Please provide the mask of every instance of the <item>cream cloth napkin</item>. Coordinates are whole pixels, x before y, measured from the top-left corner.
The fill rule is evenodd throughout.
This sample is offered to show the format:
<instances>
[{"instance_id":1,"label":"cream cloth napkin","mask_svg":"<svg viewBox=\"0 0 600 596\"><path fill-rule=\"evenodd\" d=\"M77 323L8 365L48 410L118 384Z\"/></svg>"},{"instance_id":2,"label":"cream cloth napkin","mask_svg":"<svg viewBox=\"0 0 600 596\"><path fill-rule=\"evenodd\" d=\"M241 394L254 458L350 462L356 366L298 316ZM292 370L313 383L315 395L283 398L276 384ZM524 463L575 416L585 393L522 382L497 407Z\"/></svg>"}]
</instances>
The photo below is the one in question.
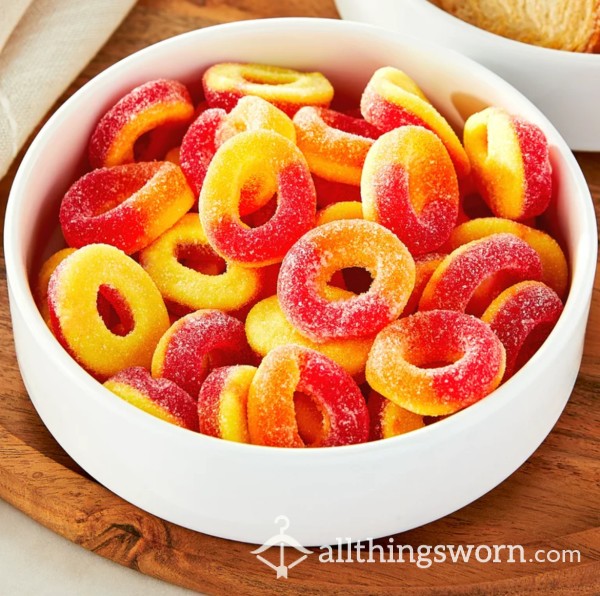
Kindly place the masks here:
<instances>
[{"instance_id":1,"label":"cream cloth napkin","mask_svg":"<svg viewBox=\"0 0 600 596\"><path fill-rule=\"evenodd\" d=\"M103 45L134 4L136 0L0 0L0 179L4 176L8 168L29 135L57 99Z\"/></svg>"}]
</instances>

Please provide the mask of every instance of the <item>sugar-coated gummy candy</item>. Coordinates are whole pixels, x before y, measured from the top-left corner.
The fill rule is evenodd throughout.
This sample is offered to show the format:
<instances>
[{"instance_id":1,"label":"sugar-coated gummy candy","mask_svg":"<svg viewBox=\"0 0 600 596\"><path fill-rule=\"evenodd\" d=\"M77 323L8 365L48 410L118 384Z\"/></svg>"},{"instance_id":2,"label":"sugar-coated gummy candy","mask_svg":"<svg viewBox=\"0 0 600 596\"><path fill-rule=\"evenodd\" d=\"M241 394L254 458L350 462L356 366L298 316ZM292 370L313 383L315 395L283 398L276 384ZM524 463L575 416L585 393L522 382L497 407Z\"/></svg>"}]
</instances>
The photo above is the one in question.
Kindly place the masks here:
<instances>
[{"instance_id":1,"label":"sugar-coated gummy candy","mask_svg":"<svg viewBox=\"0 0 600 596\"><path fill-rule=\"evenodd\" d=\"M343 368L322 354L308 348L288 344L277 348L268 353L262 361L251 383L248 398L248 424L252 443L283 447L319 447L354 444L367 441L369 431L369 417L365 401L357 384Z\"/></svg>"},{"instance_id":2,"label":"sugar-coated gummy candy","mask_svg":"<svg viewBox=\"0 0 600 596\"><path fill-rule=\"evenodd\" d=\"M194 431L198 431L198 414L195 400L181 388L171 381L164 379L154 379L148 370L142 367L133 367L121 371L104 382L104 387L132 405L160 419L175 425Z\"/></svg>"},{"instance_id":3,"label":"sugar-coated gummy candy","mask_svg":"<svg viewBox=\"0 0 600 596\"><path fill-rule=\"evenodd\" d=\"M366 380L372 388L401 407L420 415L437 416L453 413L478 401L490 393L500 384L505 368L505 350L500 340L488 325L475 317L455 311L443 310L433 310L416 313L393 322L377 335L367 361Z\"/></svg>"},{"instance_id":4,"label":"sugar-coated gummy candy","mask_svg":"<svg viewBox=\"0 0 600 596\"><path fill-rule=\"evenodd\" d=\"M179 220L194 204L194 196L180 168L169 162L141 162L108 168L101 168L88 173L75 182L63 197L60 208L59 218L63 234L69 246L77 248L94 243L110 244L131 255L145 247Z\"/></svg>"},{"instance_id":5,"label":"sugar-coated gummy candy","mask_svg":"<svg viewBox=\"0 0 600 596\"><path fill-rule=\"evenodd\" d=\"M79 249L62 261L51 276L48 288L48 303L52 331L59 341L83 368L99 379L105 379L125 368L140 366L149 368L154 350L160 338L170 325L167 310L161 295L150 277L139 264L118 249L109 245L95 244ZM126 332L116 333L107 327L97 307L99 294L113 306Z\"/></svg>"}]
</instances>

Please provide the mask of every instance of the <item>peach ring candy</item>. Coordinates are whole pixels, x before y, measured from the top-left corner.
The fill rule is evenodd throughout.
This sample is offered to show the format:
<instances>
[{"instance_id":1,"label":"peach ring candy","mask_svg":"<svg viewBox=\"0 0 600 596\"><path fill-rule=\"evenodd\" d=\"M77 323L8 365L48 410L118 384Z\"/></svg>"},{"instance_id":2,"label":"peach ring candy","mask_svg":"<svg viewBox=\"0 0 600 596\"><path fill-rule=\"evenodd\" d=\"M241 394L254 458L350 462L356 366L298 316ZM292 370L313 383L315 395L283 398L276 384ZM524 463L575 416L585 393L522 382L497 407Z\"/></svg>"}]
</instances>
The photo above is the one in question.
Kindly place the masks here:
<instances>
[{"instance_id":1,"label":"peach ring candy","mask_svg":"<svg viewBox=\"0 0 600 596\"><path fill-rule=\"evenodd\" d=\"M399 406L395 403L384 397L375 391L371 391L368 396L367 403L370 419L370 433L369 440L377 440L389 438L410 432L425 427L423 416L414 413Z\"/></svg>"},{"instance_id":2,"label":"peach ring candy","mask_svg":"<svg viewBox=\"0 0 600 596\"><path fill-rule=\"evenodd\" d=\"M303 335L318 343L333 339L344 339L372 336L401 314L415 283L415 267L413 258L399 239L387 229L375 223L363 220L339 220L322 225L305 234L290 250L283 261L278 280L278 295L284 315ZM366 293L339 300L327 298L325 288L335 272L350 267L365 268L374 280Z\"/></svg>"},{"instance_id":3,"label":"peach ring candy","mask_svg":"<svg viewBox=\"0 0 600 596\"><path fill-rule=\"evenodd\" d=\"M165 125L185 124L191 121L194 113L194 108L187 88L178 81L161 79L148 82L134 89L117 102L99 121L91 137L89 147L89 160L93 168L115 166L135 161L134 150L135 143L142 135Z\"/></svg>"},{"instance_id":4,"label":"peach ring candy","mask_svg":"<svg viewBox=\"0 0 600 596\"><path fill-rule=\"evenodd\" d=\"M456 249L445 258L433 273L423 292L419 305L419 310L449 309L464 312L469 309L470 303L477 289L489 279L500 274L510 280L511 284L526 280L540 280L542 273L542 266L538 253L524 241L512 234L502 233L492 235L468 243ZM487 306L504 288L496 290L490 288L487 296L481 299L487 301Z\"/></svg>"},{"instance_id":5,"label":"peach ring candy","mask_svg":"<svg viewBox=\"0 0 600 596\"><path fill-rule=\"evenodd\" d=\"M444 118L432 105L415 82L402 71L392 67L383 67L376 71L368 83L361 98L361 112L364 118L383 132L388 132L394 129L408 125L420 126L430 130L438 136L446 148L454 165L458 178L462 179L469 175L470 169L469 159L455 132Z\"/></svg>"},{"instance_id":6,"label":"peach ring candy","mask_svg":"<svg viewBox=\"0 0 600 596\"><path fill-rule=\"evenodd\" d=\"M176 321L161 337L152 358L152 376L167 378L175 382L192 396L197 399L200 386L212 368L233 364L245 364L254 362L254 357L247 343L243 324L237 319L218 310L205 309L191 313Z\"/></svg>"},{"instance_id":7,"label":"peach ring candy","mask_svg":"<svg viewBox=\"0 0 600 596\"><path fill-rule=\"evenodd\" d=\"M319 352L303 347L289 344L274 349L263 359L252 381L248 396L248 424L251 440L254 444L293 448L338 446L366 442L369 431L369 417L365 401L357 384L344 369Z\"/></svg>"},{"instance_id":8,"label":"peach ring candy","mask_svg":"<svg viewBox=\"0 0 600 596\"><path fill-rule=\"evenodd\" d=\"M214 369L203 382L199 394L197 406L200 433L232 441L246 443L250 442L247 419L247 401L250 385L257 369L248 365L234 365Z\"/></svg>"},{"instance_id":9,"label":"peach ring candy","mask_svg":"<svg viewBox=\"0 0 600 596\"><path fill-rule=\"evenodd\" d=\"M134 367L120 371L105 382L103 386L113 393L134 406L162 420L193 431L198 431L198 414L195 400L176 384L166 379L154 379L146 369L141 367Z\"/></svg>"},{"instance_id":10,"label":"peach ring candy","mask_svg":"<svg viewBox=\"0 0 600 596\"><path fill-rule=\"evenodd\" d=\"M313 174L312 176L317 196L317 204L321 209L337 202L348 201L361 202L360 186L352 185L327 180Z\"/></svg>"},{"instance_id":11,"label":"peach ring candy","mask_svg":"<svg viewBox=\"0 0 600 596\"><path fill-rule=\"evenodd\" d=\"M458 226L452 232L447 244L451 251L466 243L496 233L511 233L525 241L537 252L542 264L542 276L541 281L550 287L563 299L567 293L569 274L567 261L564 253L557 241L545 232L511 220L492 217L473 219Z\"/></svg>"},{"instance_id":12,"label":"peach ring candy","mask_svg":"<svg viewBox=\"0 0 600 596\"><path fill-rule=\"evenodd\" d=\"M73 184L62 199L59 216L62 232L68 244L76 248L95 243L111 244L129 254L135 253L149 244L178 221L194 204L194 196L180 168L169 162L144 162L95 170L85 175Z\"/></svg>"},{"instance_id":13,"label":"peach ring candy","mask_svg":"<svg viewBox=\"0 0 600 596\"><path fill-rule=\"evenodd\" d=\"M248 342L254 351L264 357L272 350L282 345L293 344L313 349L323 354L341 366L351 375L357 375L364 371L369 350L375 337L342 339L334 339L321 343L316 343L305 337L289 323L282 311L277 296L272 296L255 304L247 315L245 325ZM351 293L335 287L327 287L327 294L332 299L337 299L341 300L353 295Z\"/></svg>"},{"instance_id":14,"label":"peach ring candy","mask_svg":"<svg viewBox=\"0 0 600 596\"><path fill-rule=\"evenodd\" d=\"M339 201L341 202L331 204L317 212L316 224L317 226L334 221L349 219L363 219L363 208L361 202L357 201Z\"/></svg>"},{"instance_id":15,"label":"peach ring candy","mask_svg":"<svg viewBox=\"0 0 600 596\"><path fill-rule=\"evenodd\" d=\"M307 105L328 107L333 97L334 90L330 82L320 72L302 72L286 68L259 64L239 63L220 63L212 66L205 72L202 80L206 99L211 107L219 107L229 111L233 109L241 97L248 95L258 96L268 101L291 117L300 108Z\"/></svg>"},{"instance_id":16,"label":"peach ring candy","mask_svg":"<svg viewBox=\"0 0 600 596\"><path fill-rule=\"evenodd\" d=\"M416 275L414 288L404 309L401 316L406 316L412 314L417 311L418 307L423 291L434 272L447 255L439 253L429 253L415 258Z\"/></svg>"},{"instance_id":17,"label":"peach ring candy","mask_svg":"<svg viewBox=\"0 0 600 596\"><path fill-rule=\"evenodd\" d=\"M404 126L383 135L374 143L365 160L361 184L364 218L382 224L396 234L406 245L413 255L425 254L439 248L448 238L457 220L459 205L459 190L455 171L447 151L437 136L424 128L416 126Z\"/></svg>"},{"instance_id":18,"label":"peach ring candy","mask_svg":"<svg viewBox=\"0 0 600 596\"><path fill-rule=\"evenodd\" d=\"M140 263L153 279L165 300L193 311L208 308L230 311L240 309L251 301L259 294L262 284L261 270L244 268L231 263L227 264L211 249L196 213L188 213L150 245L141 251L139 257Z\"/></svg>"},{"instance_id":19,"label":"peach ring candy","mask_svg":"<svg viewBox=\"0 0 600 596\"><path fill-rule=\"evenodd\" d=\"M221 146L211 162L200 193L199 209L202 226L213 249L226 260L247 267L260 267L279 262L298 238L314 226L316 209L315 189L305 160L299 149L290 141L276 132L264 130L240 132ZM242 221L240 215L240 202L241 190L249 179L265 179L271 177L277 180L278 199L275 215L260 227L251 228Z\"/></svg>"},{"instance_id":20,"label":"peach ring candy","mask_svg":"<svg viewBox=\"0 0 600 596\"><path fill-rule=\"evenodd\" d=\"M370 387L399 406L420 415L437 416L453 413L482 399L500 384L505 368L505 350L500 340L487 324L476 318L456 311L434 310L418 313L395 321L378 334L371 350L366 368L366 377Z\"/></svg>"},{"instance_id":21,"label":"peach ring candy","mask_svg":"<svg viewBox=\"0 0 600 596\"><path fill-rule=\"evenodd\" d=\"M489 324L492 330L497 334L506 349L506 368L504 380L508 379L524 365L543 343L555 325L563 310L563 305L557 293L543 283L535 281L525 281L510 287L497 297L490 305L483 315L482 320Z\"/></svg>"},{"instance_id":22,"label":"peach ring candy","mask_svg":"<svg viewBox=\"0 0 600 596\"><path fill-rule=\"evenodd\" d=\"M305 156L312 173L329 180L360 186L362 168L366 155L376 138L382 133L372 125L360 118L355 118L329 109L307 106L299 110L294 116L293 121L296 128L298 146Z\"/></svg>"},{"instance_id":23,"label":"peach ring candy","mask_svg":"<svg viewBox=\"0 0 600 596\"><path fill-rule=\"evenodd\" d=\"M51 276L48 288L48 303L52 331L64 348L91 374L97 378L108 378L123 369L135 366L149 367L154 350L160 338L169 326L169 318L161 295L148 274L132 259L116 248L108 245L96 244L81 248L63 260ZM99 295L111 304L122 324L123 333L115 333L108 328L98 310Z\"/></svg>"},{"instance_id":24,"label":"peach ring candy","mask_svg":"<svg viewBox=\"0 0 600 596\"><path fill-rule=\"evenodd\" d=\"M216 133L216 142L218 147L234 135L247 131L264 129L276 132L287 138L292 142L296 144L296 129L292 120L282 111L269 102L257 96L245 96L240 99L232 110L226 116Z\"/></svg>"},{"instance_id":25,"label":"peach ring candy","mask_svg":"<svg viewBox=\"0 0 600 596\"><path fill-rule=\"evenodd\" d=\"M539 215L545 211L551 199L552 189L552 172L547 141L542 131L535 125L498 108L488 108L469 117L464 126L464 144L472 164L472 171L475 184L483 198L496 216L516 220L521 220Z\"/></svg>"},{"instance_id":26,"label":"peach ring candy","mask_svg":"<svg viewBox=\"0 0 600 596\"><path fill-rule=\"evenodd\" d=\"M37 278L37 283L35 287L35 297L36 303L45 322L50 326L50 316L48 306L48 285L52 275L61 262L76 251L76 249L70 248L63 248L50 256L42 265Z\"/></svg>"},{"instance_id":27,"label":"peach ring candy","mask_svg":"<svg viewBox=\"0 0 600 596\"><path fill-rule=\"evenodd\" d=\"M283 112L259 97L248 96L241 99L236 106L229 114L220 108L209 109L202 113L189 128L182 142L182 168L191 186L199 194L210 162L219 146L236 134L249 130L267 129L275 131L296 143L296 133L292 120ZM276 181L268 178L262 178L262 187L256 180L248 182L242 192L240 211L242 215L253 212L267 203L277 190Z\"/></svg>"}]
</instances>

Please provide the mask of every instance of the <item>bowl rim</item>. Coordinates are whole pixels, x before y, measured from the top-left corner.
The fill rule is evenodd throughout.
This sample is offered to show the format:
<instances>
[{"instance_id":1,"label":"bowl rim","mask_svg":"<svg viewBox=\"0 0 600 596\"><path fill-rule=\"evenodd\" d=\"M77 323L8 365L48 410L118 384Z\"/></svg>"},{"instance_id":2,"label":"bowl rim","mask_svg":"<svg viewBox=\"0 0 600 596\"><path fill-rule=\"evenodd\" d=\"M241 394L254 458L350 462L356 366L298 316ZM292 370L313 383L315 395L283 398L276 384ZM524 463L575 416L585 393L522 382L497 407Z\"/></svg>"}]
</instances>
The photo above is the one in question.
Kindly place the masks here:
<instances>
[{"instance_id":1,"label":"bowl rim","mask_svg":"<svg viewBox=\"0 0 600 596\"><path fill-rule=\"evenodd\" d=\"M552 57L567 62L578 60L584 63L595 63L600 67L600 54L589 52L579 52L555 48L550 48L521 41L497 34L465 21L440 7L429 0L406 0L421 6L437 18L450 18L454 27L468 34L474 34L478 36L480 41L488 45L498 44L500 50L508 48L512 51L521 51L530 52L534 55L537 54L540 59ZM335 0L337 4L348 0Z\"/></svg>"},{"instance_id":2,"label":"bowl rim","mask_svg":"<svg viewBox=\"0 0 600 596\"><path fill-rule=\"evenodd\" d=\"M407 35L402 36L378 26L342 20L301 17L287 17L233 22L211 26L177 35L144 48L122 59L95 76L65 101L49 119L36 136L21 162L10 191L5 217L4 242L7 284L12 297L11 307L19 310L23 321L32 335L69 381L87 391L86 399L92 399L95 408L109 409L112 414L127 417L134 426L144 427L144 432L169 436L190 448L219 450L221 455L243 457L255 452L277 457L318 458L327 464L327 458L352 457L359 454L384 451L401 447L409 449L425 440L444 439L479 423L501 408L508 407L511 401L519 398L519 392L510 392L519 381L525 386L538 361L560 351L560 343L564 343L576 333L577 326L572 322L586 315L594 280L597 256L595 215L589 189L579 166L563 138L543 114L521 93L503 79L473 60L457 52ZM443 52L454 54L453 60L502 90L517 95L519 99L535 109L546 133L551 135L580 194L582 227L586 231L577 241L588 246L587 259L580 259L575 268L571 267L571 285L563 313L549 337L528 363L514 376L484 399L445 419L413 432L383 440L344 446L299 449L238 443L200 434L165 422L129 404L105 388L82 368L60 345L46 325L34 301L25 261L25 251L20 251L16 223L24 215L21 206L29 178L36 164L38 148L44 146L66 119L70 118L71 106L101 87L106 79L111 79L133 64L165 48L199 37L209 41L211 36L255 29L258 35L261 29L273 31L283 28L298 27L326 32L332 27L347 30L349 34L364 35L376 40L383 38L391 42L417 48L427 53Z\"/></svg>"}]
</instances>

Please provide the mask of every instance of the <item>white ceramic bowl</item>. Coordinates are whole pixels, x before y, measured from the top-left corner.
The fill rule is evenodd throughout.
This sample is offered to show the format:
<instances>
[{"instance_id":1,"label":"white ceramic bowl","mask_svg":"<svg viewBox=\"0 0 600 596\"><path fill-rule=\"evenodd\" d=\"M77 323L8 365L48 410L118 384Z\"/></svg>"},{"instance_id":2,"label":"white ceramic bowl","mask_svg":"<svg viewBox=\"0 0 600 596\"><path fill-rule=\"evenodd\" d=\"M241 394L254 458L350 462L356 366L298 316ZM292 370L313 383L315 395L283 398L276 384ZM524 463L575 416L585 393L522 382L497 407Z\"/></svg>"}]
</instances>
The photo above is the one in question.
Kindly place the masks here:
<instances>
[{"instance_id":1,"label":"white ceramic bowl","mask_svg":"<svg viewBox=\"0 0 600 596\"><path fill-rule=\"evenodd\" d=\"M432 4L427 0L335 0L342 18L386 27L404 35L411 35L461 52L491 69L526 95L553 123L573 150L600 151L600 117L598 108L600 93L600 55L569 52L543 48L511 40L480 29L455 17Z\"/></svg>"},{"instance_id":2,"label":"white ceramic bowl","mask_svg":"<svg viewBox=\"0 0 600 596\"><path fill-rule=\"evenodd\" d=\"M18 360L28 392L44 423L63 447L93 477L126 500L169 521L216 536L260 543L275 533L274 518L281 514L291 519L289 533L306 546L333 543L338 536L358 540L403 531L445 516L488 492L523 463L548 434L564 407L578 373L596 260L596 237L592 204L584 178L564 140L532 104L500 78L465 57L367 25L339 21L311 19L278 19L230 24L196 31L154 45L116 64L84 86L57 111L33 142L15 178L6 215L5 242L10 301ZM375 68L388 64L407 70L455 125L462 122L452 98L473 95L478 102L500 105L541 125L551 144L557 187L556 211L565 237L573 275L571 292L563 315L546 343L519 373L489 397L457 415L406 436L349 447L298 450L242 445L201 435L167 424L129 405L100 386L69 357L47 329L33 301L28 279L48 234L49 222L55 222L61 196L78 174L86 142L100 115L120 96L139 83L161 76L196 82L206 66L222 60L255 61L323 71L338 88L353 92L357 98Z\"/></svg>"}]
</instances>

